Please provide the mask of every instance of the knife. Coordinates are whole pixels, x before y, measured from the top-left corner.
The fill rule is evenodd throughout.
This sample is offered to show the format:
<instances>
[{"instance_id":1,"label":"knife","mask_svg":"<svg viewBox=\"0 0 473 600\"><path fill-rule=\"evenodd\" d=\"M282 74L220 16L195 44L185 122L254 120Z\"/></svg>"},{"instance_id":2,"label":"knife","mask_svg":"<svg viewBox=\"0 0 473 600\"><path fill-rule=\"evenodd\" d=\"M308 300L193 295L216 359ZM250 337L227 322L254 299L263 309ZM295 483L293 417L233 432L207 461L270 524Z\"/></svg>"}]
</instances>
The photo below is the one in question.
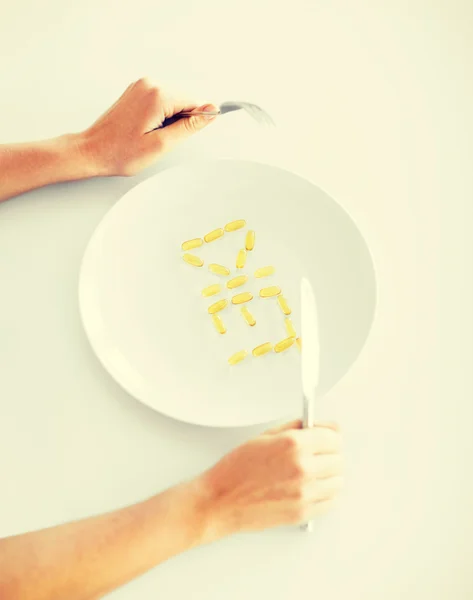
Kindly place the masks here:
<instances>
[{"instance_id":1,"label":"knife","mask_svg":"<svg viewBox=\"0 0 473 600\"><path fill-rule=\"evenodd\" d=\"M320 362L320 351L318 317L317 308L313 291L311 284L306 278L302 278L300 287L301 293L301 369L303 400L303 427L305 428L314 426L314 408L319 384ZM312 531L312 523L308 522L301 527L306 531Z\"/></svg>"}]
</instances>

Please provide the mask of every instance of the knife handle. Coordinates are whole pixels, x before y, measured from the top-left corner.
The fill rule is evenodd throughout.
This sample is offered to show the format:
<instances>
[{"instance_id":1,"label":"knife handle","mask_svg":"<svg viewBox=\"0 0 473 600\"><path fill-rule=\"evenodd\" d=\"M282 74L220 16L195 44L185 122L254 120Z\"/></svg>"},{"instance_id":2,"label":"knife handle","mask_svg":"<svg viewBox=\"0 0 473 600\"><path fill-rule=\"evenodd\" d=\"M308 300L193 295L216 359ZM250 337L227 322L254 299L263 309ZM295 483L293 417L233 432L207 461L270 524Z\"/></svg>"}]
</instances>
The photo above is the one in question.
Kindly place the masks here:
<instances>
[{"instance_id":1,"label":"knife handle","mask_svg":"<svg viewBox=\"0 0 473 600\"><path fill-rule=\"evenodd\" d=\"M315 418L314 412L315 404L315 393L313 393L310 398L303 396L303 428L309 428L314 426Z\"/></svg>"},{"instance_id":2,"label":"knife handle","mask_svg":"<svg viewBox=\"0 0 473 600\"><path fill-rule=\"evenodd\" d=\"M315 398L315 393L313 393L310 398L303 396L303 428L310 428L314 426L315 418L314 414ZM309 521L301 525L301 530L308 532L313 532L313 522Z\"/></svg>"}]
</instances>

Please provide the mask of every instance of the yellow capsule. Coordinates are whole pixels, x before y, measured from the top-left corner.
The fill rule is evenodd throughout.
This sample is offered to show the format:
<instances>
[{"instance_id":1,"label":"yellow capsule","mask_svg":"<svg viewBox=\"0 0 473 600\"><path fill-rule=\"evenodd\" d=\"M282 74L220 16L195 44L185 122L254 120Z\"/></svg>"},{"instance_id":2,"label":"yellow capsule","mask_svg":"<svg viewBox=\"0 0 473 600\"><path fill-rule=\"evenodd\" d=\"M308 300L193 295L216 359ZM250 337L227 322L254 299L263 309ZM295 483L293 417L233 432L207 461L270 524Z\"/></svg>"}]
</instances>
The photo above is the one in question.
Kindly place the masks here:
<instances>
[{"instance_id":1,"label":"yellow capsule","mask_svg":"<svg viewBox=\"0 0 473 600\"><path fill-rule=\"evenodd\" d=\"M247 357L248 353L245 349L241 351L237 352L231 356L228 360L229 365L235 365L242 361Z\"/></svg>"},{"instance_id":2,"label":"yellow capsule","mask_svg":"<svg viewBox=\"0 0 473 600\"><path fill-rule=\"evenodd\" d=\"M273 348L272 344L269 342L262 344L254 348L252 352L253 356L258 357L263 355L271 351Z\"/></svg>"},{"instance_id":3,"label":"yellow capsule","mask_svg":"<svg viewBox=\"0 0 473 600\"><path fill-rule=\"evenodd\" d=\"M238 253L236 261L236 268L241 269L245 266L247 257L245 249L241 249Z\"/></svg>"},{"instance_id":4,"label":"yellow capsule","mask_svg":"<svg viewBox=\"0 0 473 600\"><path fill-rule=\"evenodd\" d=\"M253 299L253 295L249 292L244 292L233 296L232 301L233 304L240 304L245 303L252 300Z\"/></svg>"},{"instance_id":5,"label":"yellow capsule","mask_svg":"<svg viewBox=\"0 0 473 600\"><path fill-rule=\"evenodd\" d=\"M302 342L300 337L296 339L296 344L299 350L300 352L302 348Z\"/></svg>"},{"instance_id":6,"label":"yellow capsule","mask_svg":"<svg viewBox=\"0 0 473 600\"><path fill-rule=\"evenodd\" d=\"M254 249L255 243L255 231L251 230L247 232L247 233L245 241L245 246L247 251L251 251Z\"/></svg>"},{"instance_id":7,"label":"yellow capsule","mask_svg":"<svg viewBox=\"0 0 473 600\"><path fill-rule=\"evenodd\" d=\"M290 315L292 311L287 302L287 301L284 296L280 295L277 300L280 307L282 311L285 315Z\"/></svg>"},{"instance_id":8,"label":"yellow capsule","mask_svg":"<svg viewBox=\"0 0 473 600\"><path fill-rule=\"evenodd\" d=\"M256 320L255 319L246 306L245 306L241 308L241 312L243 317L248 325L252 327L256 324Z\"/></svg>"},{"instance_id":9,"label":"yellow capsule","mask_svg":"<svg viewBox=\"0 0 473 600\"><path fill-rule=\"evenodd\" d=\"M297 334L291 319L286 317L285 321L285 325L288 336L292 338L296 338Z\"/></svg>"},{"instance_id":10,"label":"yellow capsule","mask_svg":"<svg viewBox=\"0 0 473 600\"><path fill-rule=\"evenodd\" d=\"M224 228L226 232L232 232L240 229L245 227L247 221L243 220L236 220L227 224Z\"/></svg>"},{"instance_id":11,"label":"yellow capsule","mask_svg":"<svg viewBox=\"0 0 473 600\"><path fill-rule=\"evenodd\" d=\"M221 227L210 232L204 236L205 243L209 243L218 239L224 235L224 231Z\"/></svg>"},{"instance_id":12,"label":"yellow capsule","mask_svg":"<svg viewBox=\"0 0 473 600\"><path fill-rule=\"evenodd\" d=\"M196 239L189 240L182 243L181 247L183 251L187 251L192 249L197 248L202 246L204 242L201 238L194 238Z\"/></svg>"},{"instance_id":13,"label":"yellow capsule","mask_svg":"<svg viewBox=\"0 0 473 600\"><path fill-rule=\"evenodd\" d=\"M221 265L217 264L210 264L209 266L209 270L213 273L219 275L228 276L230 273L230 269Z\"/></svg>"},{"instance_id":14,"label":"yellow capsule","mask_svg":"<svg viewBox=\"0 0 473 600\"><path fill-rule=\"evenodd\" d=\"M242 285L248 280L248 276L246 275L242 275L234 278L230 280L226 283L226 287L229 289L233 289Z\"/></svg>"},{"instance_id":15,"label":"yellow capsule","mask_svg":"<svg viewBox=\"0 0 473 600\"><path fill-rule=\"evenodd\" d=\"M225 334L227 330L226 329L224 324L220 316L216 314L212 314L212 320L214 325L217 332L221 334Z\"/></svg>"},{"instance_id":16,"label":"yellow capsule","mask_svg":"<svg viewBox=\"0 0 473 600\"><path fill-rule=\"evenodd\" d=\"M275 268L272 266L268 266L257 269L254 274L255 278L261 278L266 277L271 275L275 273Z\"/></svg>"},{"instance_id":17,"label":"yellow capsule","mask_svg":"<svg viewBox=\"0 0 473 600\"><path fill-rule=\"evenodd\" d=\"M278 353L282 352L289 348L294 344L295 340L295 338L291 337L289 337L277 343L274 347L274 352Z\"/></svg>"},{"instance_id":18,"label":"yellow capsule","mask_svg":"<svg viewBox=\"0 0 473 600\"><path fill-rule=\"evenodd\" d=\"M204 266L204 261L199 257L186 253L182 257L185 262L193 266L200 267Z\"/></svg>"},{"instance_id":19,"label":"yellow capsule","mask_svg":"<svg viewBox=\"0 0 473 600\"><path fill-rule=\"evenodd\" d=\"M275 286L269 286L271 287L262 288L260 291L260 297L263 298L267 298L277 296L281 294L281 290L279 287Z\"/></svg>"},{"instance_id":20,"label":"yellow capsule","mask_svg":"<svg viewBox=\"0 0 473 600\"><path fill-rule=\"evenodd\" d=\"M203 297L209 297L217 294L221 291L221 287L220 284L213 284L203 289L201 293Z\"/></svg>"},{"instance_id":21,"label":"yellow capsule","mask_svg":"<svg viewBox=\"0 0 473 600\"><path fill-rule=\"evenodd\" d=\"M226 299L222 299L209 306L208 311L209 314L214 314L224 309L228 305L228 301Z\"/></svg>"}]
</instances>

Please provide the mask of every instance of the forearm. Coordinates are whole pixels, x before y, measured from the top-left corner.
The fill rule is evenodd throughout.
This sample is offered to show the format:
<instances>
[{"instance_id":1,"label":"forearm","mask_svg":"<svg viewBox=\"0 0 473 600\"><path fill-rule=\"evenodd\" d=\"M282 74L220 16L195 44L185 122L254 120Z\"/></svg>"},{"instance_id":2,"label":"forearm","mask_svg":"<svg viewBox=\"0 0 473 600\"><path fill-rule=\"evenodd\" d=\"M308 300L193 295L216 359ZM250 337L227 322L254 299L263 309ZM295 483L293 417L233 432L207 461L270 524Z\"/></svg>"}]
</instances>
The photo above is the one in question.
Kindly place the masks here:
<instances>
[{"instance_id":1,"label":"forearm","mask_svg":"<svg viewBox=\"0 0 473 600\"><path fill-rule=\"evenodd\" d=\"M58 182L62 182L92 177L97 174L92 162L88 158L83 146L83 138L81 134L69 134L48 140L8 145L0 145L0 202L6 199L35 188Z\"/></svg>"},{"instance_id":2,"label":"forearm","mask_svg":"<svg viewBox=\"0 0 473 600\"><path fill-rule=\"evenodd\" d=\"M0 599L5 600L86 600L98 598L171 557L195 546L205 542L206 518L206 504L194 481L171 489L142 503L107 514L27 534L0 540Z\"/></svg>"}]
</instances>

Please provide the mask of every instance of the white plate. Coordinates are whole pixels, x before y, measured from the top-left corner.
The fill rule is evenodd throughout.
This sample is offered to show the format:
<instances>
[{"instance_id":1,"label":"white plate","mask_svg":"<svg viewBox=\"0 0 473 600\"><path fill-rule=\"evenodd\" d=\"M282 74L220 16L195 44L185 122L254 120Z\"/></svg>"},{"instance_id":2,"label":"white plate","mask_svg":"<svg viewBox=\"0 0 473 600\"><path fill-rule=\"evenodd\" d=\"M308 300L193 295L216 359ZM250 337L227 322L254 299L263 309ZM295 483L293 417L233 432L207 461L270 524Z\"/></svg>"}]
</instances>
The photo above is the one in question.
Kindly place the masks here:
<instances>
[{"instance_id":1,"label":"white plate","mask_svg":"<svg viewBox=\"0 0 473 600\"><path fill-rule=\"evenodd\" d=\"M292 308L295 327L300 327L299 288L301 275L309 277L314 287L319 311L321 344L321 394L333 386L353 364L366 340L374 315L377 288L371 255L359 231L341 207L309 181L279 168L249 161L223 160L172 168L132 188L108 213L97 228L84 255L79 284L79 302L84 327L96 355L114 379L133 396L158 411L182 421L209 426L248 426L299 415L301 408L300 355L295 346L283 354L272 353L257 359L251 357L231 368L226 359L237 350L251 348L266 341L276 342L286 337L283 316L274 299L261 300L256 294L263 284L280 285ZM222 296L206 299L200 296L201 288L222 280L208 272L207 265L214 261L235 268L236 252L243 246L246 229L231 233L192 252L206 260L203 268L192 267L182 262L181 242L202 235L235 219L246 219L249 228L256 230L256 245L244 269L250 276L258 266L274 265L277 273L268 280L253 280L243 288L254 292L256 298L248 305L258 322L252 329L244 323L237 307L231 305L221 315L229 331L224 335L217 334L207 313L208 305Z\"/></svg>"}]
</instances>

